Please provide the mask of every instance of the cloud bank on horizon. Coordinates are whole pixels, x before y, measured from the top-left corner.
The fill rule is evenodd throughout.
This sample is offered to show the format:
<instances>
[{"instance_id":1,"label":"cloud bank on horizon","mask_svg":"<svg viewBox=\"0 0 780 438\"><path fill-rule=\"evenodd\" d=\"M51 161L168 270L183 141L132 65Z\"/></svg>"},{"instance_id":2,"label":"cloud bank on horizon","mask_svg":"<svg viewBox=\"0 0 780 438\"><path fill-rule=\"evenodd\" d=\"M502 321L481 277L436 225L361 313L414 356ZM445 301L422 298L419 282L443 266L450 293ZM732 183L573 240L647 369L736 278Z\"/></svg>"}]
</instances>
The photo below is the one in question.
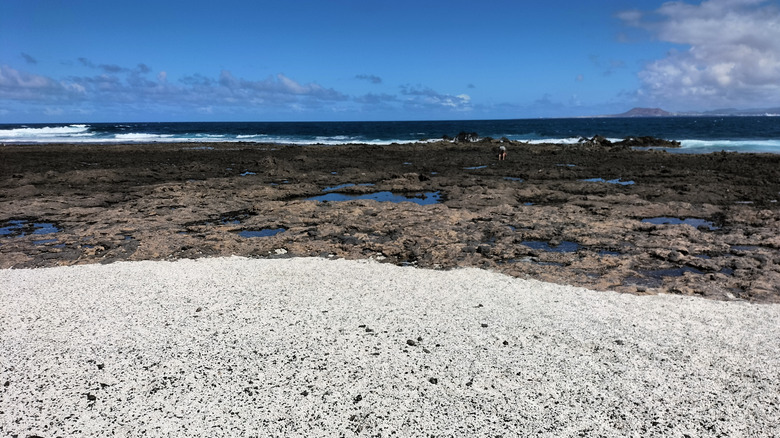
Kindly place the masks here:
<instances>
[{"instance_id":1,"label":"cloud bank on horizon","mask_svg":"<svg viewBox=\"0 0 780 438\"><path fill-rule=\"evenodd\" d=\"M255 120L387 120L564 117L618 113L635 106L661 107L673 111L705 110L728 107L747 108L777 107L780 100L780 9L776 0L640 1L638 9L626 10L620 1L599 2L599 7L572 1L553 0L546 6L486 4L477 12L466 2L447 2L450 8L405 9L403 1L390 9L374 9L350 0L333 1L337 11L321 9L319 3L302 0L288 3L287 9L255 11L280 17L294 16L303 26L282 22L274 24L227 15L207 14L195 7L190 23L181 27L166 21L181 10L159 11L167 27L162 30L127 18L129 31L116 33L110 26L111 10L86 1L70 3L83 8L64 12L61 1L36 6L0 5L0 58L0 123L94 121ZM226 10L247 4L227 2ZM560 13L562 5L572 8L571 13ZM197 20L210 25L205 32ZM333 20L321 18L329 11ZM80 18L88 10L93 16Z\"/></svg>"}]
</instances>

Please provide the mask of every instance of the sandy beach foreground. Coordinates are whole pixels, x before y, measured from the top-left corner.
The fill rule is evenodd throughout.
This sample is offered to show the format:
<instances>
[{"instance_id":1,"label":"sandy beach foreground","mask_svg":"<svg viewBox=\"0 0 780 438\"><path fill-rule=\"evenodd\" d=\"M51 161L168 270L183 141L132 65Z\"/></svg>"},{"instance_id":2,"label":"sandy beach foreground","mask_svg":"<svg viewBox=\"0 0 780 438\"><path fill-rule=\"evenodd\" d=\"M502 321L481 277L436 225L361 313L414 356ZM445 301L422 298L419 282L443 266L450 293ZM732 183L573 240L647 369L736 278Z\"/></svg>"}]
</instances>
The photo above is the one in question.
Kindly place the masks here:
<instances>
[{"instance_id":1,"label":"sandy beach foreground","mask_svg":"<svg viewBox=\"0 0 780 438\"><path fill-rule=\"evenodd\" d=\"M0 270L0 315L0 433L4 436L513 436L777 436L780 432L780 348L780 306L718 301L667 295L641 296L603 292L520 279L474 268L437 271L365 261L329 260L322 258L256 259L233 257L190 260L125 262L24 270Z\"/></svg>"}]
</instances>

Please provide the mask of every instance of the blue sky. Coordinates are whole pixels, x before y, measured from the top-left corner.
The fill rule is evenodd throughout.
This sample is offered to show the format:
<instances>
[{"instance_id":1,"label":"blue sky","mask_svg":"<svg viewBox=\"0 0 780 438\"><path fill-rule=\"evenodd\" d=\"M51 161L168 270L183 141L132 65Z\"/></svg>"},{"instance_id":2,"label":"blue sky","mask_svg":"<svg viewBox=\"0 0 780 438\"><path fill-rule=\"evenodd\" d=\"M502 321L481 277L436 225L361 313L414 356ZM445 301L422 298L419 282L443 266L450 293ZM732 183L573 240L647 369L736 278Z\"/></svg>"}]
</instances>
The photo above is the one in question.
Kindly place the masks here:
<instances>
[{"instance_id":1,"label":"blue sky","mask_svg":"<svg viewBox=\"0 0 780 438\"><path fill-rule=\"evenodd\" d=\"M372 0L201 1L179 2L163 1L1 0L0 5L0 123L157 121L412 120L568 117L621 113L635 106L658 107L671 111L780 107L780 9L779 0L635 1L548 0L543 2L487 0L476 1Z\"/></svg>"}]
</instances>

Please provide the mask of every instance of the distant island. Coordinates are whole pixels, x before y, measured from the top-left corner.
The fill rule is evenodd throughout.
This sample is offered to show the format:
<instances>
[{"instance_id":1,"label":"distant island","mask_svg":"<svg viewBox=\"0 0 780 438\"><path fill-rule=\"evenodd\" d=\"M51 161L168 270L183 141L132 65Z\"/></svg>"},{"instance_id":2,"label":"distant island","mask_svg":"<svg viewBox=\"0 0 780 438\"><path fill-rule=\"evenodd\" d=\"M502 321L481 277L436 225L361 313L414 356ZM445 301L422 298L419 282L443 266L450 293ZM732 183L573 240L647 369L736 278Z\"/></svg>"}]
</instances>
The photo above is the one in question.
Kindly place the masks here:
<instances>
[{"instance_id":1,"label":"distant island","mask_svg":"<svg viewBox=\"0 0 780 438\"><path fill-rule=\"evenodd\" d=\"M699 112L671 112L658 108L650 108L636 107L621 114L607 115L600 117L624 117L628 118L635 117L672 117L679 116L683 117L700 116L780 116L780 108L752 109L739 109L733 108L721 109Z\"/></svg>"},{"instance_id":2,"label":"distant island","mask_svg":"<svg viewBox=\"0 0 780 438\"><path fill-rule=\"evenodd\" d=\"M669 112L659 108L646 108L636 107L628 111L620 114L613 115L610 117L665 117L674 116L675 114Z\"/></svg>"}]
</instances>

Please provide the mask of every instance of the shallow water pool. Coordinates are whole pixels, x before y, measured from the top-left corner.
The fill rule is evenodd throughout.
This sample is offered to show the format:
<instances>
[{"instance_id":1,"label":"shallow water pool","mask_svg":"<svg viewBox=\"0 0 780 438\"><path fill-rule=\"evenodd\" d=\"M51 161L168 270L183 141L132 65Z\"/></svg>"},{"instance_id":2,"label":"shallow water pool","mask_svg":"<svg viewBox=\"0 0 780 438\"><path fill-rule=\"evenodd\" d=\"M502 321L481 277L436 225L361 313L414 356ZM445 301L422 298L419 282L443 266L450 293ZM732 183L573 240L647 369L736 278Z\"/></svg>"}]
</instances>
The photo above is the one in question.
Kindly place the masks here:
<instances>
[{"instance_id":1,"label":"shallow water pool","mask_svg":"<svg viewBox=\"0 0 780 438\"><path fill-rule=\"evenodd\" d=\"M271 237L283 232L287 230L284 228L278 228L274 229L266 228L267 229L255 230L243 230L237 233L242 237L248 238L265 237Z\"/></svg>"},{"instance_id":2,"label":"shallow water pool","mask_svg":"<svg viewBox=\"0 0 780 438\"><path fill-rule=\"evenodd\" d=\"M591 178L587 179L584 179L580 181L587 182L598 182L611 184L624 185L634 185L635 181L631 180L627 181L623 181L619 178L610 180L606 180L603 178Z\"/></svg>"},{"instance_id":3,"label":"shallow water pool","mask_svg":"<svg viewBox=\"0 0 780 438\"><path fill-rule=\"evenodd\" d=\"M6 226L0 228L0 236L5 237L22 237L29 234L34 235L43 235L52 234L63 231L52 223L40 222L41 223L35 222L30 224L28 220L9 220Z\"/></svg>"},{"instance_id":4,"label":"shallow water pool","mask_svg":"<svg viewBox=\"0 0 780 438\"><path fill-rule=\"evenodd\" d=\"M420 205L429 205L441 203L441 195L439 191L433 192L426 192L418 193L412 196L408 196L400 194L397 194L387 191L356 195L337 193L328 193L323 195L307 198L304 200L323 202L339 202L355 200L372 200L380 202L390 202L394 203L407 202L411 202Z\"/></svg>"},{"instance_id":5,"label":"shallow water pool","mask_svg":"<svg viewBox=\"0 0 780 438\"><path fill-rule=\"evenodd\" d=\"M551 252L566 253L575 252L580 249L580 245L574 242L568 241L561 241L557 246L551 246L549 242L541 241L524 241L520 243L533 249Z\"/></svg>"}]
</instances>

